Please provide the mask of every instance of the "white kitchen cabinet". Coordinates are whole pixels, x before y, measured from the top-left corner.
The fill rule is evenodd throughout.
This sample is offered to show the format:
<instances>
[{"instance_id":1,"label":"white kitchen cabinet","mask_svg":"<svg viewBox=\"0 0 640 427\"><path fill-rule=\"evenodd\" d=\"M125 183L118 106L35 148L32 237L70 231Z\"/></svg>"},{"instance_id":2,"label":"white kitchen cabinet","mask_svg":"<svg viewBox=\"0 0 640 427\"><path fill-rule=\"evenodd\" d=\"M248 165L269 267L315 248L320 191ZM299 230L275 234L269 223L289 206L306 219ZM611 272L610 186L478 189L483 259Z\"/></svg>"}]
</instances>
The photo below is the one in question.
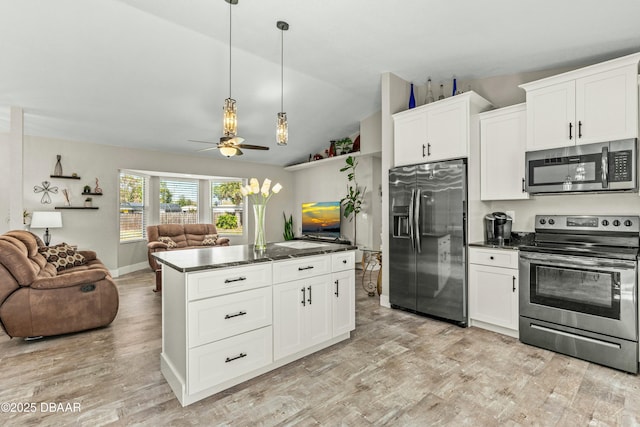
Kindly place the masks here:
<instances>
[{"instance_id":1,"label":"white kitchen cabinet","mask_svg":"<svg viewBox=\"0 0 640 427\"><path fill-rule=\"evenodd\" d=\"M529 195L525 190L526 107L524 103L479 114L480 126L480 190L481 200L507 200L528 199Z\"/></svg>"},{"instance_id":2,"label":"white kitchen cabinet","mask_svg":"<svg viewBox=\"0 0 640 427\"><path fill-rule=\"evenodd\" d=\"M518 252L512 249L490 249L469 247L469 326L475 326L512 336L518 337L519 312L518 307L518 271L517 266Z\"/></svg>"},{"instance_id":3,"label":"white kitchen cabinet","mask_svg":"<svg viewBox=\"0 0 640 427\"><path fill-rule=\"evenodd\" d=\"M526 150L531 151L628 138L636 138L638 134L638 102L637 79L640 54L635 54L521 85L527 92L527 135Z\"/></svg>"},{"instance_id":4,"label":"white kitchen cabinet","mask_svg":"<svg viewBox=\"0 0 640 427\"><path fill-rule=\"evenodd\" d=\"M281 260L282 250L275 251L277 258L231 267L217 267L215 263L202 265L198 251L160 254L158 258L163 263L162 336L161 371L182 405L187 405L322 349L349 338L351 330L355 328L354 268L355 251L335 250L341 246L328 244L334 252L308 256L292 251L292 257ZM334 283L334 279L340 283L338 295Z\"/></svg>"},{"instance_id":5,"label":"white kitchen cabinet","mask_svg":"<svg viewBox=\"0 0 640 427\"><path fill-rule=\"evenodd\" d=\"M475 93L471 91L459 95L392 115L394 122L394 165L398 166L450 159L467 157L469 152L470 136L470 115L491 109L491 103Z\"/></svg>"},{"instance_id":6,"label":"white kitchen cabinet","mask_svg":"<svg viewBox=\"0 0 640 427\"><path fill-rule=\"evenodd\" d=\"M355 280L353 269L332 274L332 293L331 297L332 309L332 332L334 336L349 332L355 329Z\"/></svg>"},{"instance_id":7,"label":"white kitchen cabinet","mask_svg":"<svg viewBox=\"0 0 640 427\"><path fill-rule=\"evenodd\" d=\"M317 277L279 284L273 286L274 324L274 359L277 360L305 349L332 337L332 304L330 298L331 289L330 276L324 275Z\"/></svg>"}]
</instances>

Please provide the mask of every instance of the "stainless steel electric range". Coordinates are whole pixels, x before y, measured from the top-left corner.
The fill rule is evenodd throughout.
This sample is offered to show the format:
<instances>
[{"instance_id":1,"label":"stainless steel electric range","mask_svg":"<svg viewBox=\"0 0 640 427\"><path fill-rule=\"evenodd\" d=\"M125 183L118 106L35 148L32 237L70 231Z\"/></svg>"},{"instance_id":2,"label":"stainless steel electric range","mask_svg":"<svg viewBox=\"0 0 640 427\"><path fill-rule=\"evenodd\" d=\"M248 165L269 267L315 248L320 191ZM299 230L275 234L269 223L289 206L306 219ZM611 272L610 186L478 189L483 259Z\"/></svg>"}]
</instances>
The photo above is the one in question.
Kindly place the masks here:
<instances>
[{"instance_id":1,"label":"stainless steel electric range","mask_svg":"<svg viewBox=\"0 0 640 427\"><path fill-rule=\"evenodd\" d=\"M536 215L535 240L533 244L520 247L519 270L520 311L519 336L522 342L633 373L638 373L638 318L637 289L638 251L640 244L640 216L596 216Z\"/></svg>"}]
</instances>

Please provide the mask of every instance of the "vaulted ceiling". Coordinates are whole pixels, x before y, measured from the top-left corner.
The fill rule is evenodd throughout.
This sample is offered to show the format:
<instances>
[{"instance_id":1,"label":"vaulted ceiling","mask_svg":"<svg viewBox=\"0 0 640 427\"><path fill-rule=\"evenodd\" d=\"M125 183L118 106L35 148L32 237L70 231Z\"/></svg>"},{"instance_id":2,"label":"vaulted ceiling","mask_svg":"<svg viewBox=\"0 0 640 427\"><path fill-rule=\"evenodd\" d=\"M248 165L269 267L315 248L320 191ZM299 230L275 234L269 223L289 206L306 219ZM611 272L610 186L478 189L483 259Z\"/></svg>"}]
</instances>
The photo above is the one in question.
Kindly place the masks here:
<instances>
[{"instance_id":1,"label":"vaulted ceiling","mask_svg":"<svg viewBox=\"0 0 640 427\"><path fill-rule=\"evenodd\" d=\"M380 74L390 71L409 81L424 84L428 75L436 82L450 80L453 74L463 80L593 63L640 50L640 1L634 0L607 2L600 0L479 0L241 0L232 9L232 95L238 106L238 133L248 144L269 145L270 151L248 151L237 160L283 165L306 160L309 154L324 150L329 141L357 132L360 120L380 109ZM0 0L0 106L21 106L25 113L25 134L214 157L221 157L217 150L197 152L206 145L187 141L191 139L218 141L222 131L222 104L229 95L229 4L222 0ZM291 28L284 35L284 108L289 118L289 146L281 147L275 144L275 120L280 107L280 59L281 33L275 25L278 20L286 20Z\"/></svg>"}]
</instances>

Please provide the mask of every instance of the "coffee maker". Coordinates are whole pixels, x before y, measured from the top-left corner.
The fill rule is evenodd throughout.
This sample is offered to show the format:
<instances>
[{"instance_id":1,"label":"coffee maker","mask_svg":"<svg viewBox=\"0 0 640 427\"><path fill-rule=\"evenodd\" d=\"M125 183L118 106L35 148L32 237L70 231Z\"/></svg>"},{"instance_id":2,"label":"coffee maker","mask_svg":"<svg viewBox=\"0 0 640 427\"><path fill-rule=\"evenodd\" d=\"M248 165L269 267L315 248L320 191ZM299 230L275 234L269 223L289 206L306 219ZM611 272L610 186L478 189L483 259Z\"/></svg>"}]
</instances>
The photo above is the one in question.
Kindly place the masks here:
<instances>
[{"instance_id":1,"label":"coffee maker","mask_svg":"<svg viewBox=\"0 0 640 427\"><path fill-rule=\"evenodd\" d=\"M503 244L511 239L512 218L503 212L492 212L494 213L487 214L484 219L485 225L485 238L486 242L496 244Z\"/></svg>"}]
</instances>

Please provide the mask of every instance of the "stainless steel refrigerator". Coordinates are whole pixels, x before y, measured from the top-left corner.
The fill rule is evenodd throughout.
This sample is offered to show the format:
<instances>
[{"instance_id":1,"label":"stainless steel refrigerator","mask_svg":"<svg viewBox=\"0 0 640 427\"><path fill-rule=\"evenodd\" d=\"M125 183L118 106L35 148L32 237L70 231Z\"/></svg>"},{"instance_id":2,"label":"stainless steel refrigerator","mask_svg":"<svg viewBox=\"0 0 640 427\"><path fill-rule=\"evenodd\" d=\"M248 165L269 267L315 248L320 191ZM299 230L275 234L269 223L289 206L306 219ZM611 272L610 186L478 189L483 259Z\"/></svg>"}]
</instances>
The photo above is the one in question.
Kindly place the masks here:
<instances>
[{"instance_id":1,"label":"stainless steel refrigerator","mask_svg":"<svg viewBox=\"0 0 640 427\"><path fill-rule=\"evenodd\" d=\"M441 318L463 326L467 326L466 233L467 203L467 165L464 159L392 168L389 173L390 218L388 267L389 271L389 294L392 307Z\"/></svg>"}]
</instances>

